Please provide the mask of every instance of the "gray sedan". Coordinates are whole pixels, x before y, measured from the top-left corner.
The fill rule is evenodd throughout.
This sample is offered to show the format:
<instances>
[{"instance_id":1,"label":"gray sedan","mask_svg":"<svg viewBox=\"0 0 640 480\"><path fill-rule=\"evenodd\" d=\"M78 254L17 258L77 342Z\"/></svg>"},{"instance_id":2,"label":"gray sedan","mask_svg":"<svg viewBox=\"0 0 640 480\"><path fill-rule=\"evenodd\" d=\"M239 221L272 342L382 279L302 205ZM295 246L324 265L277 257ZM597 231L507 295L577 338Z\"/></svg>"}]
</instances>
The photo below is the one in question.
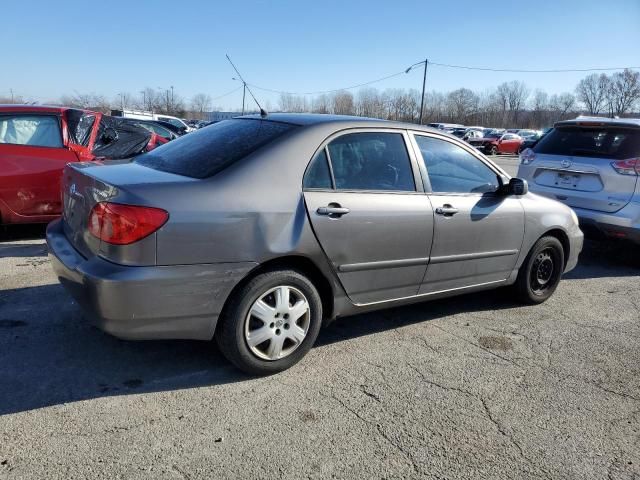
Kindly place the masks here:
<instances>
[{"instance_id":1,"label":"gray sedan","mask_svg":"<svg viewBox=\"0 0 640 480\"><path fill-rule=\"evenodd\" d=\"M183 338L209 340L215 338L226 357L245 372L264 374L282 371L300 360L311 348L322 325L340 316L509 285L516 297L528 304L544 302L555 290L562 274L575 266L584 240L573 211L561 203L528 192L526 181L511 177L469 145L441 131L421 126L350 117L276 114L244 117L217 123L155 149L130 163L109 165L75 164L67 166L63 178L64 217L48 226L47 239L56 275L98 326L115 336L131 339Z\"/></svg>"}]
</instances>

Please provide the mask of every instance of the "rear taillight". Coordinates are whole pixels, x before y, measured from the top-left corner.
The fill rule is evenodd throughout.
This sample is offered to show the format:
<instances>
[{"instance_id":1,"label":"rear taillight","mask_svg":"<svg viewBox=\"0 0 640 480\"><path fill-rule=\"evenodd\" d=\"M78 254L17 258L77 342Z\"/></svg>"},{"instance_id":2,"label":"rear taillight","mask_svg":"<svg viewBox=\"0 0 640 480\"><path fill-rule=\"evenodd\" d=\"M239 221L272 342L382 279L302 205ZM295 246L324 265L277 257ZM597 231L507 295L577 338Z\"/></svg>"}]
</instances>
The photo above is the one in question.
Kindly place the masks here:
<instances>
[{"instance_id":1,"label":"rear taillight","mask_svg":"<svg viewBox=\"0 0 640 480\"><path fill-rule=\"evenodd\" d=\"M617 173L624 175L629 175L636 176L640 175L640 158L633 158L629 159L612 162L611 161L611 165Z\"/></svg>"},{"instance_id":2,"label":"rear taillight","mask_svg":"<svg viewBox=\"0 0 640 480\"><path fill-rule=\"evenodd\" d=\"M535 157L535 152L530 148L526 148L526 149L522 151L520 155L520 159L521 163L526 165L529 164L534 161Z\"/></svg>"},{"instance_id":3,"label":"rear taillight","mask_svg":"<svg viewBox=\"0 0 640 480\"><path fill-rule=\"evenodd\" d=\"M165 224L169 217L168 212L158 208L121 204L106 202L102 202L95 205L91 211L89 218L89 230L92 235L107 243L119 245L127 245L143 239L157 230Z\"/></svg>"}]
</instances>

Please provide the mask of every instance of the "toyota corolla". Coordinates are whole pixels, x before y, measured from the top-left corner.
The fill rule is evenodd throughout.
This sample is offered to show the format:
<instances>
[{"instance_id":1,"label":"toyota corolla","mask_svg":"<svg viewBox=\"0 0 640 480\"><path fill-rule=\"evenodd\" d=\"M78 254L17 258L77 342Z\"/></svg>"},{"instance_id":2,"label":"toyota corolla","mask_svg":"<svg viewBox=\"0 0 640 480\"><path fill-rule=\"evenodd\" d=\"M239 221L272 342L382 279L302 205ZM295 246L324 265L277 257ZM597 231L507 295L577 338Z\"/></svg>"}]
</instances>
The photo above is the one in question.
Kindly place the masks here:
<instances>
[{"instance_id":1,"label":"toyota corolla","mask_svg":"<svg viewBox=\"0 0 640 480\"><path fill-rule=\"evenodd\" d=\"M515 297L528 304L542 303L553 294L563 273L575 267L583 240L574 212L563 204L528 192L526 181L511 177L472 147L447 133L421 126L352 117L278 114L242 117L218 123L168 143L125 164L101 165L78 163L67 166L63 180L64 214L48 227L47 238L54 268L61 282L98 326L117 337L132 339L215 339L224 355L239 368L256 375L282 371L298 361L311 349L322 325L340 316L486 289L511 285Z\"/></svg>"}]
</instances>

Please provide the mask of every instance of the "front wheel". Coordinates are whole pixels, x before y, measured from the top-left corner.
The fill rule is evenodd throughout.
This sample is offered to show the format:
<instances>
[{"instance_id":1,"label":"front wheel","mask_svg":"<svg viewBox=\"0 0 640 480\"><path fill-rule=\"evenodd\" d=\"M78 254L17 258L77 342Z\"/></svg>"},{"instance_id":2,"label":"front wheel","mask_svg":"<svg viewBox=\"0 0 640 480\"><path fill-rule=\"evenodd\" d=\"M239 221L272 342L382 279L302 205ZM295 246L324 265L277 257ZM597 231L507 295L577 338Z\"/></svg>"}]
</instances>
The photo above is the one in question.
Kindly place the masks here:
<instances>
[{"instance_id":1,"label":"front wheel","mask_svg":"<svg viewBox=\"0 0 640 480\"><path fill-rule=\"evenodd\" d=\"M498 154L498 150L496 146L490 146L488 154L494 156Z\"/></svg>"},{"instance_id":2,"label":"front wheel","mask_svg":"<svg viewBox=\"0 0 640 480\"><path fill-rule=\"evenodd\" d=\"M224 356L237 367L249 374L258 375L273 374L293 366L309 351L316 339L320 329L322 317L322 302L316 289L309 279L297 271L291 270L273 270L256 275L233 295L221 318L215 337L218 345Z\"/></svg>"},{"instance_id":3,"label":"front wheel","mask_svg":"<svg viewBox=\"0 0 640 480\"><path fill-rule=\"evenodd\" d=\"M525 304L538 304L547 300L554 292L559 284L564 267L564 250L559 240L555 237L547 236L539 239L534 245L520 268L515 286L519 299Z\"/></svg>"}]
</instances>

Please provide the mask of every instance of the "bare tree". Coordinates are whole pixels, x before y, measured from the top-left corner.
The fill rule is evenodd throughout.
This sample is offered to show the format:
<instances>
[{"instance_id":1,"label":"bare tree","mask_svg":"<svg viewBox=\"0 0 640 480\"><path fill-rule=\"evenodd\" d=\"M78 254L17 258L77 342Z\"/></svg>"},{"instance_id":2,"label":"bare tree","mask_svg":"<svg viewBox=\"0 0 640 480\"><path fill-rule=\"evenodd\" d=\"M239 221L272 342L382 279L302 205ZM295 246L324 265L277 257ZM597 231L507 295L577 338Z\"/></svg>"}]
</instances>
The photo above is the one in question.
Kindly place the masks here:
<instances>
[{"instance_id":1,"label":"bare tree","mask_svg":"<svg viewBox=\"0 0 640 480\"><path fill-rule=\"evenodd\" d=\"M606 74L591 74L580 81L576 88L576 93L578 98L585 106L589 114L596 115L605 107L606 103L607 93L609 89L609 85L610 81Z\"/></svg>"},{"instance_id":2,"label":"bare tree","mask_svg":"<svg viewBox=\"0 0 640 480\"><path fill-rule=\"evenodd\" d=\"M60 103L63 105L72 107L92 110L104 113L110 113L111 105L109 101L102 95L91 93L80 93L76 92L72 95L63 95L60 99Z\"/></svg>"},{"instance_id":3,"label":"bare tree","mask_svg":"<svg viewBox=\"0 0 640 480\"><path fill-rule=\"evenodd\" d=\"M192 110L196 115L200 119L204 119L204 112L210 111L212 102L210 95L203 93L198 93L192 97L191 102L191 106Z\"/></svg>"},{"instance_id":4,"label":"bare tree","mask_svg":"<svg viewBox=\"0 0 640 480\"><path fill-rule=\"evenodd\" d=\"M462 122L472 115L476 115L479 104L479 99L478 95L469 89L461 88L448 93L447 100L451 117L457 119L458 122Z\"/></svg>"},{"instance_id":5,"label":"bare tree","mask_svg":"<svg viewBox=\"0 0 640 480\"><path fill-rule=\"evenodd\" d=\"M630 110L640 99L640 72L636 72L626 68L623 72L617 72L610 77L606 94L606 98L609 112L612 117L615 115L619 116L623 115Z\"/></svg>"},{"instance_id":6,"label":"bare tree","mask_svg":"<svg viewBox=\"0 0 640 480\"><path fill-rule=\"evenodd\" d=\"M335 92L332 99L333 107L333 113L341 115L352 115L355 113L354 108L354 100L353 96L350 92L346 91Z\"/></svg>"}]
</instances>

